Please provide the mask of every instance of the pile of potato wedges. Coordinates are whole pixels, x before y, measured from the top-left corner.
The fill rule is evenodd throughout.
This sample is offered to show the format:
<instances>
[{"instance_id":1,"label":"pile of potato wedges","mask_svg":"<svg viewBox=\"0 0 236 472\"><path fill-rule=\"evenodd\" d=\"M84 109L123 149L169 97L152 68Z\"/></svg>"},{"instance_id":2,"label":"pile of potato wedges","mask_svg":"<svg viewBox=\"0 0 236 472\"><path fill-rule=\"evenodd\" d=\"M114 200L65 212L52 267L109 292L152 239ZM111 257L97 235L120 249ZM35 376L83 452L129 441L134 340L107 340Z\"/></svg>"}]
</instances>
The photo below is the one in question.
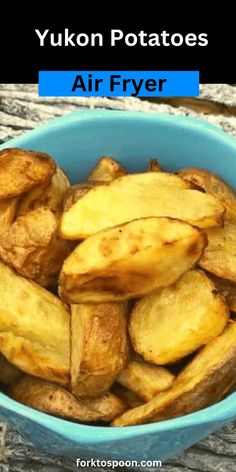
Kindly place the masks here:
<instances>
[{"instance_id":1,"label":"pile of potato wedges","mask_svg":"<svg viewBox=\"0 0 236 472\"><path fill-rule=\"evenodd\" d=\"M46 413L73 421L100 424L104 422L116 426L127 426L165 420L187 414L214 404L236 389L236 225L236 193L224 180L207 169L187 168L175 173L165 172L155 159L150 159L143 173L129 174L118 161L108 156L102 157L91 171L86 181L71 185L65 173L48 154L9 147L0 152L0 379L2 390L19 402Z\"/></svg>"}]
</instances>

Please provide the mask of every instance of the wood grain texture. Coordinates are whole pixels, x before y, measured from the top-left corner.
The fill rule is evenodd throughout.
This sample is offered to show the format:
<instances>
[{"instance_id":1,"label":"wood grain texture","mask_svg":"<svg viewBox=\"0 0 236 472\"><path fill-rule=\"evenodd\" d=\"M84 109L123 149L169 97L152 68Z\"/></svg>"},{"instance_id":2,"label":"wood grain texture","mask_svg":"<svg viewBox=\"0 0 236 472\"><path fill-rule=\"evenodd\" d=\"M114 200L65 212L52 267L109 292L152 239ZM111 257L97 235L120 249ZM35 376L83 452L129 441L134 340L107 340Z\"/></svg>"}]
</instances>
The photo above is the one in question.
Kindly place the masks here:
<instances>
[{"instance_id":1,"label":"wood grain texture","mask_svg":"<svg viewBox=\"0 0 236 472\"><path fill-rule=\"evenodd\" d=\"M178 104L177 108L165 103L155 103L133 97L125 98L119 98L97 97L93 98L79 97L38 97L37 92L37 86L25 84L19 85L14 85L0 84L0 143L19 135L24 131L34 128L54 117L63 115L79 109L90 109L99 108L125 110L149 111L177 115L188 115L201 118L223 128L236 137L236 115L226 116L222 114L206 114L204 105L200 98L191 100L196 100L202 104L198 108L198 112L191 110L184 105L186 99ZM229 106L229 94L232 98L232 108L236 103L236 87L222 85L223 91L219 92L219 84L215 85L217 95L213 96L213 88L208 91L207 100L211 98L212 104L223 100L223 96L227 97L225 105ZM209 86L202 86L202 90L205 91L205 87L211 87ZM171 98L167 100L176 100Z\"/></svg>"},{"instance_id":2,"label":"wood grain texture","mask_svg":"<svg viewBox=\"0 0 236 472\"><path fill-rule=\"evenodd\" d=\"M189 97L185 98L179 97L170 97L164 98L154 97L149 99L145 98L143 99L158 104L163 103L168 104L176 108L181 106L197 112L208 114L216 115L220 114L224 116L236 116L236 105L228 105L217 101L213 101L206 99L199 100L198 98L193 98Z\"/></svg>"},{"instance_id":3,"label":"wood grain texture","mask_svg":"<svg viewBox=\"0 0 236 472\"><path fill-rule=\"evenodd\" d=\"M0 84L0 142L4 142L13 137L20 135L25 131L36 127L52 118L80 109L105 108L110 109L133 110L159 112L167 112L171 114L197 116L221 127L236 137L236 118L234 110L236 103L236 87L226 85L214 84L201 86L201 97L192 101L198 101L193 111L187 106L187 102L179 99L179 103L169 101L169 103L155 103L135 98L122 99L124 98L110 99L106 97L91 98L48 98L38 97L36 85L10 85ZM160 470L164 472L236 472L236 422L232 422L225 428L210 436L179 456L165 463ZM53 472L86 471L77 467L71 459L58 456L53 456L39 450L25 440L10 426L2 422L0 426L0 472ZM149 468L150 472L156 470ZM227 110L226 116L223 110ZM103 468L97 471L103 472ZM141 467L137 470L142 471Z\"/></svg>"}]
</instances>

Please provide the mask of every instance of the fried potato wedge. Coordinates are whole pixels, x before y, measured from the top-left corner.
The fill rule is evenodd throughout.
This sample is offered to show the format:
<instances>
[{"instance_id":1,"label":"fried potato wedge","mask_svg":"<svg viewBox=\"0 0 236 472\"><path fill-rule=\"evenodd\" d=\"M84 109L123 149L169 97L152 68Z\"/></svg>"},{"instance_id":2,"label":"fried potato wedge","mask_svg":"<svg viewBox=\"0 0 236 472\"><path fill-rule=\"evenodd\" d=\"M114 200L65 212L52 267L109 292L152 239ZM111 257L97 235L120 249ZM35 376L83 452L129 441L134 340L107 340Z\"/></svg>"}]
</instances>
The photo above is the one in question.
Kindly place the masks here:
<instances>
[{"instance_id":1,"label":"fried potato wedge","mask_svg":"<svg viewBox=\"0 0 236 472\"><path fill-rule=\"evenodd\" d=\"M220 401L236 384L236 322L229 324L224 332L204 347L178 376L170 390L160 393L149 402L136 408L130 410L114 420L112 426L126 426L158 421L174 418L183 415L199 410Z\"/></svg>"},{"instance_id":2,"label":"fried potato wedge","mask_svg":"<svg viewBox=\"0 0 236 472\"><path fill-rule=\"evenodd\" d=\"M69 210L73 204L77 201L84 195L92 189L99 185L106 185L106 183L105 182L93 181L90 181L86 182L82 182L78 184L73 185L69 188L68 189L65 196L63 207L63 211L65 212Z\"/></svg>"},{"instance_id":3,"label":"fried potato wedge","mask_svg":"<svg viewBox=\"0 0 236 472\"><path fill-rule=\"evenodd\" d=\"M16 214L18 202L19 198L11 198L13 199L0 200L0 235L11 225L14 220Z\"/></svg>"},{"instance_id":4,"label":"fried potato wedge","mask_svg":"<svg viewBox=\"0 0 236 472\"><path fill-rule=\"evenodd\" d=\"M38 208L28 212L23 216L17 218L14 223L5 230L0 236L0 258L22 275L35 281L43 286L54 286L56 282L64 260L68 255L70 251L70 243L59 238L58 234L59 220L59 216L54 214L52 211L46 208Z\"/></svg>"},{"instance_id":5,"label":"fried potato wedge","mask_svg":"<svg viewBox=\"0 0 236 472\"><path fill-rule=\"evenodd\" d=\"M225 209L218 199L210 195L200 192L189 187L190 185L178 176L162 172L149 172L142 174L127 175L115 180L108 185L96 187L82 197L64 213L61 222L61 236L67 239L83 239L105 228L115 226L131 220L148 217L171 217L181 219L191 224L201 227L221 226Z\"/></svg>"},{"instance_id":6,"label":"fried potato wedge","mask_svg":"<svg viewBox=\"0 0 236 472\"><path fill-rule=\"evenodd\" d=\"M66 192L70 185L69 181L67 177L63 171L57 166L56 171L49 183L36 187L21 198L20 204L17 211L17 216L24 216L27 212L43 207L47 208L54 213L60 214L63 209L63 203Z\"/></svg>"},{"instance_id":7,"label":"fried potato wedge","mask_svg":"<svg viewBox=\"0 0 236 472\"><path fill-rule=\"evenodd\" d=\"M108 303L106 304L84 304L72 305L71 310L71 388L72 392L75 396L90 397L96 397L109 389L117 375L124 366L127 359L128 349L128 344L126 332L126 308L124 303Z\"/></svg>"},{"instance_id":8,"label":"fried potato wedge","mask_svg":"<svg viewBox=\"0 0 236 472\"><path fill-rule=\"evenodd\" d=\"M158 159L150 159L149 162L147 170L149 172L160 172L161 170L161 168L158 161L156 160Z\"/></svg>"},{"instance_id":9,"label":"fried potato wedge","mask_svg":"<svg viewBox=\"0 0 236 472\"><path fill-rule=\"evenodd\" d=\"M236 283L236 226L227 222L223 228L209 228L206 232L208 240L208 244L204 251L202 256L199 262L200 267L220 277L231 281Z\"/></svg>"},{"instance_id":10,"label":"fried potato wedge","mask_svg":"<svg viewBox=\"0 0 236 472\"><path fill-rule=\"evenodd\" d=\"M180 359L191 353L217 336L222 332L226 325L229 317L229 310L223 298L216 291L214 285L202 271L192 270L182 276L180 280L173 285L146 297L138 301L131 314L129 324L129 332L134 349L148 361L158 365L163 365L175 362Z\"/></svg>"},{"instance_id":11,"label":"fried potato wedge","mask_svg":"<svg viewBox=\"0 0 236 472\"><path fill-rule=\"evenodd\" d=\"M166 368L155 366L143 361L130 360L127 366L122 369L117 378L116 381L133 392L141 398L142 400L147 401L151 400L156 394L162 391L167 390L172 386L174 379L174 375L169 372Z\"/></svg>"},{"instance_id":12,"label":"fried potato wedge","mask_svg":"<svg viewBox=\"0 0 236 472\"><path fill-rule=\"evenodd\" d=\"M63 388L52 383L41 380L27 375L10 387L9 392L10 396L17 401L48 414L64 418L75 421L89 422L98 421L108 422L126 410L127 408L123 401L110 392L107 393L102 396L92 400L78 400L73 395Z\"/></svg>"},{"instance_id":13,"label":"fried potato wedge","mask_svg":"<svg viewBox=\"0 0 236 472\"><path fill-rule=\"evenodd\" d=\"M70 362L69 358L70 354L69 312L65 305L55 296L33 282L26 279L18 275L11 269L1 262L0 265L0 352L13 364L23 371L27 373L53 381L63 385L67 385L69 381L69 366Z\"/></svg>"},{"instance_id":14,"label":"fried potato wedge","mask_svg":"<svg viewBox=\"0 0 236 472\"><path fill-rule=\"evenodd\" d=\"M132 391L120 384L116 383L115 382L111 388L112 393L113 393L121 399L125 404L131 408L134 408L144 403L142 399L139 397Z\"/></svg>"},{"instance_id":15,"label":"fried potato wedge","mask_svg":"<svg viewBox=\"0 0 236 472\"><path fill-rule=\"evenodd\" d=\"M39 152L35 152L16 148L10 148L0 151L0 199L6 199L18 196L28 191L41 184L44 184L50 181L53 175L56 171L56 165L52 158L47 154Z\"/></svg>"},{"instance_id":16,"label":"fried potato wedge","mask_svg":"<svg viewBox=\"0 0 236 472\"><path fill-rule=\"evenodd\" d=\"M220 177L212 172L205 169L197 168L187 168L182 170L178 173L182 178L196 185L215 197L216 197L222 202L226 209L226 220L236 223L236 192L231 188L229 184Z\"/></svg>"},{"instance_id":17,"label":"fried potato wedge","mask_svg":"<svg viewBox=\"0 0 236 472\"><path fill-rule=\"evenodd\" d=\"M216 276L214 274L208 273L207 272L208 277L212 280L216 288L219 292L225 299L231 311L236 312L236 283L230 281Z\"/></svg>"},{"instance_id":18,"label":"fried potato wedge","mask_svg":"<svg viewBox=\"0 0 236 472\"><path fill-rule=\"evenodd\" d=\"M158 288L167 286L175 282L181 275L192 267L198 260L206 244L206 236L201 230L179 220L168 218L157 218L153 217L132 221L116 227L107 229L96 234L79 244L65 261L60 276L60 294L63 299L71 303L94 303L113 302L147 294Z\"/></svg>"},{"instance_id":19,"label":"fried potato wedge","mask_svg":"<svg viewBox=\"0 0 236 472\"><path fill-rule=\"evenodd\" d=\"M10 385L20 378L22 376L23 372L15 366L8 361L1 353L0 356L0 383L4 384L5 385Z\"/></svg>"},{"instance_id":20,"label":"fried potato wedge","mask_svg":"<svg viewBox=\"0 0 236 472\"><path fill-rule=\"evenodd\" d=\"M90 173L88 179L88 181L99 181L110 182L122 176L127 174L126 170L123 167L119 162L110 156L102 156L94 168Z\"/></svg>"}]
</instances>

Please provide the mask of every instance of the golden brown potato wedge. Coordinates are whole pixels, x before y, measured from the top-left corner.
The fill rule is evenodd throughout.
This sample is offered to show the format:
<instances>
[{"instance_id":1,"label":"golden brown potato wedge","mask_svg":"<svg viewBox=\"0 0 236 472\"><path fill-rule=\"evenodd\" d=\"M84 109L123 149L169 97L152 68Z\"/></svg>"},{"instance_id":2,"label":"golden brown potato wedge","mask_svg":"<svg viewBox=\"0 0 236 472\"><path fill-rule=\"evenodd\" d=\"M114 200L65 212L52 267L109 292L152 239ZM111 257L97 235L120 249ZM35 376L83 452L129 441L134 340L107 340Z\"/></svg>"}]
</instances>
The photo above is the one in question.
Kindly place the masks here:
<instances>
[{"instance_id":1,"label":"golden brown potato wedge","mask_svg":"<svg viewBox=\"0 0 236 472\"><path fill-rule=\"evenodd\" d=\"M99 181L110 182L126 174L127 172L119 162L110 156L104 156L99 159L99 160L94 168L90 173L88 179L88 181Z\"/></svg>"},{"instance_id":2,"label":"golden brown potato wedge","mask_svg":"<svg viewBox=\"0 0 236 472\"><path fill-rule=\"evenodd\" d=\"M174 379L174 375L169 372L166 368L161 367L152 365L144 361L139 361L131 359L127 366L122 369L117 378L116 381L133 392L141 398L142 400L147 401L151 400L156 394L162 391L167 390L172 386Z\"/></svg>"},{"instance_id":3,"label":"golden brown potato wedge","mask_svg":"<svg viewBox=\"0 0 236 472\"><path fill-rule=\"evenodd\" d=\"M160 393L149 402L136 408L130 410L114 420L112 426L126 426L158 421L176 417L190 413L199 410L215 403L222 399L236 384L236 322L231 322L224 332L204 347L178 376L170 390Z\"/></svg>"},{"instance_id":4,"label":"golden brown potato wedge","mask_svg":"<svg viewBox=\"0 0 236 472\"><path fill-rule=\"evenodd\" d=\"M143 174L127 175L115 180L108 185L96 187L83 196L64 213L61 222L61 236L67 239L82 239L106 228L121 224L135 219L149 217L171 217L181 219L191 224L201 227L222 226L225 209L218 199L210 195L189 188L190 185L178 176L162 172L148 172Z\"/></svg>"},{"instance_id":5,"label":"golden brown potato wedge","mask_svg":"<svg viewBox=\"0 0 236 472\"><path fill-rule=\"evenodd\" d=\"M36 187L22 197L17 212L17 216L24 216L27 212L43 207L47 208L54 213L61 213L63 209L63 201L67 190L70 184L68 179L64 172L57 166L56 171L49 183Z\"/></svg>"},{"instance_id":6,"label":"golden brown potato wedge","mask_svg":"<svg viewBox=\"0 0 236 472\"><path fill-rule=\"evenodd\" d=\"M0 235L11 225L14 220L16 214L18 202L19 198L11 198L13 199L1 200L0 201Z\"/></svg>"},{"instance_id":7,"label":"golden brown potato wedge","mask_svg":"<svg viewBox=\"0 0 236 472\"><path fill-rule=\"evenodd\" d=\"M1 262L0 265L0 352L13 364L23 371L58 383L63 385L67 385L69 381L69 354L70 349L69 322L69 312L65 305L55 296L33 282L26 279L18 275L11 269Z\"/></svg>"},{"instance_id":8,"label":"golden brown potato wedge","mask_svg":"<svg viewBox=\"0 0 236 472\"><path fill-rule=\"evenodd\" d=\"M147 170L149 172L160 172L161 170L161 168L158 161L156 160L158 159L150 159L149 162Z\"/></svg>"},{"instance_id":9,"label":"golden brown potato wedge","mask_svg":"<svg viewBox=\"0 0 236 472\"><path fill-rule=\"evenodd\" d=\"M193 352L201 346L207 343L222 332L226 325L229 317L229 310L223 298L216 291L214 285L202 271L191 270L182 276L180 280L173 285L146 297L139 301L137 303L131 314L129 325L129 332L134 349L148 361L158 365L163 365L175 362L180 359Z\"/></svg>"},{"instance_id":10,"label":"golden brown potato wedge","mask_svg":"<svg viewBox=\"0 0 236 472\"><path fill-rule=\"evenodd\" d=\"M200 230L182 221L169 218L156 218L152 217L132 221L116 227L107 229L96 234L79 244L65 261L60 276L60 294L62 298L71 303L94 303L113 302L147 294L158 288L167 286L175 282L181 275L192 267L198 260L206 244L205 234Z\"/></svg>"},{"instance_id":11,"label":"golden brown potato wedge","mask_svg":"<svg viewBox=\"0 0 236 472\"><path fill-rule=\"evenodd\" d=\"M145 402L132 391L120 384L116 383L115 382L111 388L112 393L113 393L117 396L122 399L127 406L131 408L134 408L144 403Z\"/></svg>"},{"instance_id":12,"label":"golden brown potato wedge","mask_svg":"<svg viewBox=\"0 0 236 472\"><path fill-rule=\"evenodd\" d=\"M6 357L1 354L0 355L0 383L4 384L5 385L10 385L21 377L23 373L22 371L12 364L6 359Z\"/></svg>"},{"instance_id":13,"label":"golden brown potato wedge","mask_svg":"<svg viewBox=\"0 0 236 472\"><path fill-rule=\"evenodd\" d=\"M109 389L117 375L124 366L127 359L128 349L128 345L126 333L126 306L122 303L109 303L105 304L84 304L72 305L71 310L71 388L72 392L75 396L90 397L96 397Z\"/></svg>"},{"instance_id":14,"label":"golden brown potato wedge","mask_svg":"<svg viewBox=\"0 0 236 472\"><path fill-rule=\"evenodd\" d=\"M226 209L226 220L236 223L236 192L231 188L229 184L220 177L212 172L208 170L199 168L187 168L182 170L178 173L182 178L196 185L215 197L216 197L222 202Z\"/></svg>"},{"instance_id":15,"label":"golden brown potato wedge","mask_svg":"<svg viewBox=\"0 0 236 472\"><path fill-rule=\"evenodd\" d=\"M0 236L0 258L22 275L35 281L43 286L54 286L56 282L64 260L68 255L70 251L70 243L59 238L58 234L59 216L55 214L50 210L46 208L38 208L28 212L24 216L18 217L12 225L7 228Z\"/></svg>"},{"instance_id":16,"label":"golden brown potato wedge","mask_svg":"<svg viewBox=\"0 0 236 472\"><path fill-rule=\"evenodd\" d=\"M231 281L236 283L236 226L227 222L223 228L206 229L208 230L206 232L208 240L208 244L199 262L200 267L220 277Z\"/></svg>"},{"instance_id":17,"label":"golden brown potato wedge","mask_svg":"<svg viewBox=\"0 0 236 472\"><path fill-rule=\"evenodd\" d=\"M35 152L16 148L10 148L0 151L0 199L6 199L18 196L28 191L41 184L45 184L50 181L53 175L56 171L56 165L52 158L47 154L39 152Z\"/></svg>"},{"instance_id":18,"label":"golden brown potato wedge","mask_svg":"<svg viewBox=\"0 0 236 472\"><path fill-rule=\"evenodd\" d=\"M107 393L102 396L92 400L78 400L73 395L63 388L52 383L41 380L31 376L26 375L21 379L9 388L9 393L12 398L26 405L48 414L65 418L75 421L89 422L98 421L108 422L126 410L127 408L123 401L110 392Z\"/></svg>"},{"instance_id":19,"label":"golden brown potato wedge","mask_svg":"<svg viewBox=\"0 0 236 472\"><path fill-rule=\"evenodd\" d=\"M230 281L216 276L214 274L208 273L207 274L207 275L213 282L216 288L219 292L222 296L223 295L231 311L236 312L236 283Z\"/></svg>"}]
</instances>

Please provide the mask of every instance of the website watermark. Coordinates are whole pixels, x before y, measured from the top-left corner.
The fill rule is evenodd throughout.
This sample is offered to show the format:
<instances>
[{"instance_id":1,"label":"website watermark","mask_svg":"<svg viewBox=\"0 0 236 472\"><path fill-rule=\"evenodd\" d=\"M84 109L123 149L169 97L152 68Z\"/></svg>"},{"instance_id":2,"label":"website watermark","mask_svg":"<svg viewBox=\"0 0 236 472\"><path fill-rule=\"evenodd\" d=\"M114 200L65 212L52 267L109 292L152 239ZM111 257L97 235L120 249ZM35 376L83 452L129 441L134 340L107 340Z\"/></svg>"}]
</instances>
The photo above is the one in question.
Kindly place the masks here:
<instances>
[{"instance_id":1,"label":"website watermark","mask_svg":"<svg viewBox=\"0 0 236 472\"><path fill-rule=\"evenodd\" d=\"M161 468L162 466L162 461L160 460L144 460L140 461L134 460L112 460L94 459L92 458L88 460L77 458L76 461L76 466L82 468L92 467L97 468L108 468L115 469L118 467L123 468L121 467L132 468L136 468L143 467L141 468L150 467Z\"/></svg>"}]
</instances>

